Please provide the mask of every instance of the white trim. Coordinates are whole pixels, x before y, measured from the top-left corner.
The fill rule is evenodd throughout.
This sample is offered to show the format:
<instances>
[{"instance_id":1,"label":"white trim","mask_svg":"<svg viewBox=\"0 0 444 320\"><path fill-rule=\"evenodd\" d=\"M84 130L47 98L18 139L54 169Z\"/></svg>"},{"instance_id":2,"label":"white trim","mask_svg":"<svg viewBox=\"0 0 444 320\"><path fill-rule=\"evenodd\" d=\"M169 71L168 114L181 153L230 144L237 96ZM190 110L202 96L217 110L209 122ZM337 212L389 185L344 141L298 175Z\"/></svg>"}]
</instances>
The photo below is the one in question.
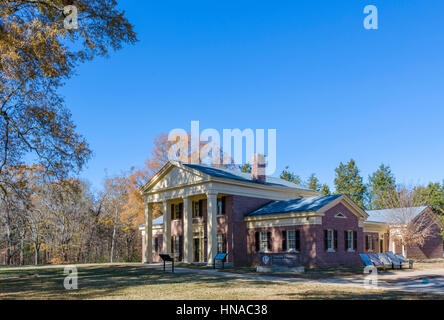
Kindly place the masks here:
<instances>
[{"instance_id":1,"label":"white trim","mask_svg":"<svg viewBox=\"0 0 444 320\"><path fill-rule=\"evenodd\" d=\"M335 236L335 230L333 229L327 229L327 252L336 252L335 247L335 239L334 234ZM330 233L331 235L331 239L329 239ZM330 245L331 243L331 247Z\"/></svg>"},{"instance_id":2,"label":"white trim","mask_svg":"<svg viewBox=\"0 0 444 320\"><path fill-rule=\"evenodd\" d=\"M253 228L276 227L295 226L306 225L322 225L322 217L308 217L294 218L280 218L279 216L272 219L260 220L252 221L247 219L247 228Z\"/></svg>"},{"instance_id":3,"label":"white trim","mask_svg":"<svg viewBox=\"0 0 444 320\"><path fill-rule=\"evenodd\" d=\"M357 216L357 217L366 219L368 218L368 214L356 204L347 196L345 195L341 195L341 196L326 205L317 211L320 213L324 213L335 206L340 203L344 204L351 212Z\"/></svg>"},{"instance_id":4,"label":"white trim","mask_svg":"<svg viewBox=\"0 0 444 320\"><path fill-rule=\"evenodd\" d=\"M347 218L342 212L338 212L334 217L336 218L347 219Z\"/></svg>"},{"instance_id":5,"label":"white trim","mask_svg":"<svg viewBox=\"0 0 444 320\"><path fill-rule=\"evenodd\" d=\"M140 188L140 192L145 196L147 202L158 202L197 195L204 193L209 193L229 194L252 197L263 198L274 200L287 200L301 197L318 196L318 192L303 189L286 187L267 184L259 184L254 182L242 181L232 179L218 178L205 174L198 170L186 166L177 162L168 162L154 175L152 179ZM176 185L157 190L150 191L162 178L170 172L173 166L204 179L203 181L196 181L190 184Z\"/></svg>"}]
</instances>

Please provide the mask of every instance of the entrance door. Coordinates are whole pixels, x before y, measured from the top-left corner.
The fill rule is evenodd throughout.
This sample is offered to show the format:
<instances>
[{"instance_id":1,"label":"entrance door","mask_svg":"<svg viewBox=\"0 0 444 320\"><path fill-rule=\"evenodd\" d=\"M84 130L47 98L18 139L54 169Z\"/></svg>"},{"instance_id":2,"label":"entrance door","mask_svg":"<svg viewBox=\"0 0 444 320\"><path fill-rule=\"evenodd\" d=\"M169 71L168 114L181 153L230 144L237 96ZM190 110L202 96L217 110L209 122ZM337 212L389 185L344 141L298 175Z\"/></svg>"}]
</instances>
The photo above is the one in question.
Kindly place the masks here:
<instances>
[{"instance_id":1,"label":"entrance door","mask_svg":"<svg viewBox=\"0 0 444 320\"><path fill-rule=\"evenodd\" d=\"M379 252L383 253L385 251L384 248L384 242L381 238L380 240L380 251Z\"/></svg>"},{"instance_id":2,"label":"entrance door","mask_svg":"<svg viewBox=\"0 0 444 320\"><path fill-rule=\"evenodd\" d=\"M201 249L200 246L200 239L198 238L194 238L193 241L193 248L194 262L200 262L200 253Z\"/></svg>"}]
</instances>

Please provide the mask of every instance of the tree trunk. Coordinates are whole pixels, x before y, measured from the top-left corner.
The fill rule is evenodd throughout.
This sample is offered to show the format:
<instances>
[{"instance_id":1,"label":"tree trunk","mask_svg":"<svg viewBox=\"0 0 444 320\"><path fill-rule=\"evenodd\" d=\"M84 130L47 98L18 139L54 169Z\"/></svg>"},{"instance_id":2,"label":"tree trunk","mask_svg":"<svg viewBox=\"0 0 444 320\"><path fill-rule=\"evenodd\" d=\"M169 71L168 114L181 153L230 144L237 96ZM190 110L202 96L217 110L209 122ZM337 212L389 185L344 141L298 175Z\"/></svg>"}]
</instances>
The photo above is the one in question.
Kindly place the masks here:
<instances>
[{"instance_id":1,"label":"tree trunk","mask_svg":"<svg viewBox=\"0 0 444 320\"><path fill-rule=\"evenodd\" d=\"M110 263L113 263L113 259L115 243L116 233L117 225L118 211L117 206L115 210L115 215L113 231L111 247L110 258Z\"/></svg>"},{"instance_id":2,"label":"tree trunk","mask_svg":"<svg viewBox=\"0 0 444 320\"><path fill-rule=\"evenodd\" d=\"M10 232L9 223L8 223L6 227L7 233L7 251L6 249L7 255L7 259L6 263L7 265L11 265L11 259L12 255L11 252L12 252L11 248L11 244L12 244Z\"/></svg>"},{"instance_id":3,"label":"tree trunk","mask_svg":"<svg viewBox=\"0 0 444 320\"><path fill-rule=\"evenodd\" d=\"M34 264L37 265L38 265L39 259L39 250L38 245L35 241L34 243L35 254L34 257Z\"/></svg>"},{"instance_id":4,"label":"tree trunk","mask_svg":"<svg viewBox=\"0 0 444 320\"><path fill-rule=\"evenodd\" d=\"M24 265L24 234L22 234L20 244L20 260L19 264L22 265Z\"/></svg>"}]
</instances>

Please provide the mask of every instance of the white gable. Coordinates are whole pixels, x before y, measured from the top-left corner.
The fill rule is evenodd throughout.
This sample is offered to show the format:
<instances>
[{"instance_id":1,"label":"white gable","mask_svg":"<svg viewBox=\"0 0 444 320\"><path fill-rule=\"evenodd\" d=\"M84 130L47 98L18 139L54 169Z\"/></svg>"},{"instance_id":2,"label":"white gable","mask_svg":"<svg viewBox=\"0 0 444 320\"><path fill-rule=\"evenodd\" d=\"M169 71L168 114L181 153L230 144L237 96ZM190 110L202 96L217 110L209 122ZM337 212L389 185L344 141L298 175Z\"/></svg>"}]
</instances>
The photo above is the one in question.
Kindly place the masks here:
<instances>
[{"instance_id":1,"label":"white gable","mask_svg":"<svg viewBox=\"0 0 444 320\"><path fill-rule=\"evenodd\" d=\"M157 182L150 188L150 191L158 191L175 187L187 186L203 182L208 181L208 179L201 176L191 170L187 170L174 166L165 174L166 175L161 176Z\"/></svg>"}]
</instances>

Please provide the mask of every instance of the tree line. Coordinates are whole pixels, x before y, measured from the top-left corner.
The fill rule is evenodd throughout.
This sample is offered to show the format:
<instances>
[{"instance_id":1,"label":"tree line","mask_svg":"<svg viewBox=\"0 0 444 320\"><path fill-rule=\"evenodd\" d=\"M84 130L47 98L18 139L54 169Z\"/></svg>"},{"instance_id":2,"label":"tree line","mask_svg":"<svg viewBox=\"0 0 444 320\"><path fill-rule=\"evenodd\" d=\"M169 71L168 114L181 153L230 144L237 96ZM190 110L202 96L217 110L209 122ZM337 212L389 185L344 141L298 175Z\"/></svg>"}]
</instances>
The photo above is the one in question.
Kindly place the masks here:
<instances>
[{"instance_id":1,"label":"tree line","mask_svg":"<svg viewBox=\"0 0 444 320\"><path fill-rule=\"evenodd\" d=\"M29 264L133 261L140 259L141 241L137 226L143 222L144 207L139 188L166 163L170 143L164 133L155 137L152 153L142 168L131 168L125 172L105 179L102 190L96 191L86 182L78 178L78 174L93 155L86 139L78 131L59 91L75 72L79 64L108 55L112 51L137 42L136 32L115 0L76 0L79 29L64 29L64 5L73 3L68 0L27 1L23 0L0 0L0 259L4 256L6 264ZM409 189L398 186L388 167L382 166L364 183L355 163L351 161L336 168L335 193L346 193L362 207L381 208L388 205L387 195L410 195L417 203L426 202L442 213L444 184L434 183ZM281 174L282 178L318 191L322 194L331 194L327 184L322 185L313 173L305 182L287 167ZM154 207L154 216L160 215L160 208ZM239 168L244 171L252 170L250 165ZM400 205L400 201L391 201L392 205Z\"/></svg>"},{"instance_id":2,"label":"tree line","mask_svg":"<svg viewBox=\"0 0 444 320\"><path fill-rule=\"evenodd\" d=\"M35 263L93 261L120 255L134 256L128 243L134 239L134 233L129 232L127 228L131 220L120 222L114 211L118 202L116 194L123 198L122 192L115 192L116 187L109 180L100 195L93 193L87 183L75 178L93 154L88 142L77 130L70 112L58 90L76 71L79 64L108 55L110 51L118 50L127 44L133 44L138 40L133 27L115 0L46 0L38 1L16 0L0 0L0 259L4 257L7 263ZM73 4L78 8L78 29L68 29L64 28L64 6ZM124 245L129 248L125 252Z\"/></svg>"},{"instance_id":3,"label":"tree line","mask_svg":"<svg viewBox=\"0 0 444 320\"><path fill-rule=\"evenodd\" d=\"M305 181L298 175L290 171L288 166L281 172L280 177L286 180L313 190L320 192L321 195L340 194L346 194L362 208L370 210L376 210L390 208L399 208L405 206L417 206L430 205L444 220L444 182L431 182L424 186L423 185L407 186L403 184L398 184L395 177L389 165L381 164L367 179L366 183L354 160L350 159L347 163L341 163L335 168L334 191L331 191L327 184L321 184L315 174L311 174Z\"/></svg>"}]
</instances>

